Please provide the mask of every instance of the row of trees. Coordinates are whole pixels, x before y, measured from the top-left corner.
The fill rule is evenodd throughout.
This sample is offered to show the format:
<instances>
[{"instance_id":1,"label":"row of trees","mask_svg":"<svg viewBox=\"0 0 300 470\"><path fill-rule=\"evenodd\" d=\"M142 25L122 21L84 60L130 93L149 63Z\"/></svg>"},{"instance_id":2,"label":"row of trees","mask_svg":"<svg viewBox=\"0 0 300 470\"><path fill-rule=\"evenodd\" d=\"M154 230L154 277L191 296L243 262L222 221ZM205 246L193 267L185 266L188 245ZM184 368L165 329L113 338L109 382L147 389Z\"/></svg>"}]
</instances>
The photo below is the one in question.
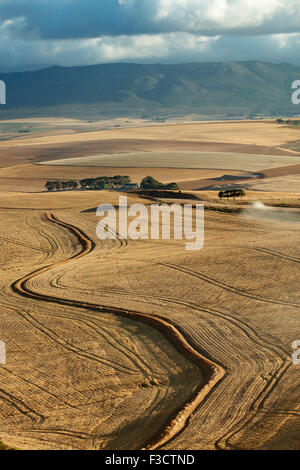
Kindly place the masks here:
<instances>
[{"instance_id":1,"label":"row of trees","mask_svg":"<svg viewBox=\"0 0 300 470\"><path fill-rule=\"evenodd\" d=\"M78 188L80 183L80 190L92 190L113 189L117 189L127 184L131 184L131 180L129 176L117 175L112 177L106 176L102 176L94 178L87 178L83 179L78 182L73 180L63 181L47 181L45 185L48 191L70 190L74 190ZM161 183L152 177L147 175L142 181L140 187L143 189L152 189L175 190L179 190L177 183L173 182L166 184Z\"/></svg>"},{"instance_id":2,"label":"row of trees","mask_svg":"<svg viewBox=\"0 0 300 470\"><path fill-rule=\"evenodd\" d=\"M55 180L57 181L47 181L45 185L48 191L70 190L74 190L78 188L80 183L80 190L89 190L112 189L117 188L126 184L131 181L129 176L116 175L111 177L107 176L102 176L94 178L89 178L83 179L78 182L73 180L63 181Z\"/></svg>"},{"instance_id":3,"label":"row of trees","mask_svg":"<svg viewBox=\"0 0 300 470\"><path fill-rule=\"evenodd\" d=\"M299 119L295 120L290 119L284 120L280 118L275 121L279 124L286 124L298 126L300 125L300 121Z\"/></svg>"},{"instance_id":4,"label":"row of trees","mask_svg":"<svg viewBox=\"0 0 300 470\"><path fill-rule=\"evenodd\" d=\"M89 190L112 189L120 187L126 184L132 182L129 176L116 175L111 177L107 176L103 176L94 178L88 178L80 180L81 189Z\"/></svg>"},{"instance_id":5,"label":"row of trees","mask_svg":"<svg viewBox=\"0 0 300 470\"><path fill-rule=\"evenodd\" d=\"M220 200L221 200L225 197L226 197L228 201L228 198L234 198L235 201L235 198L240 196L242 201L242 199L246 194L244 190L245 189L232 189L230 190L220 191L218 194Z\"/></svg>"},{"instance_id":6,"label":"row of trees","mask_svg":"<svg viewBox=\"0 0 300 470\"><path fill-rule=\"evenodd\" d=\"M65 190L69 189L73 190L77 189L78 185L79 184L75 181L74 180L62 181L56 180L58 181L47 181L45 185L48 191L54 191Z\"/></svg>"}]
</instances>

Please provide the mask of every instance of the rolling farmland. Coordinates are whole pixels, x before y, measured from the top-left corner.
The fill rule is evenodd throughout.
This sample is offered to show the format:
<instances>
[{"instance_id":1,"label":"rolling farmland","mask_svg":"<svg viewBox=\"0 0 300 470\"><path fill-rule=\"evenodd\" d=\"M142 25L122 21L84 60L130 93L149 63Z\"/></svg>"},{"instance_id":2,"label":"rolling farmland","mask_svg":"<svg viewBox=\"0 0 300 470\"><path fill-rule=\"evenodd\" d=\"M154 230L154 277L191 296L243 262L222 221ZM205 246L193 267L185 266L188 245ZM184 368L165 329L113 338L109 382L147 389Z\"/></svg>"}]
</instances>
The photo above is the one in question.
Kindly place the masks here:
<instances>
[{"instance_id":1,"label":"rolling farmland","mask_svg":"<svg viewBox=\"0 0 300 470\"><path fill-rule=\"evenodd\" d=\"M252 123L181 125L174 134L174 126L167 126L106 131L105 142L115 142L110 154L101 151L102 139L99 135L91 155L88 142L91 136L59 134L55 136L17 139L0 143L0 156L6 164L0 170L0 213L5 223L0 228L1 266L0 272L1 294L0 338L7 346L7 363L0 366L0 440L9 446L24 449L297 449L299 445L299 371L291 361L292 341L300 338L299 241L300 218L298 180L299 155L281 148L297 131L278 127L269 123L255 123L257 144L268 148L250 152L249 145L255 147ZM118 191L66 191L47 193L44 187L45 179L76 178L120 174L119 170L137 180L150 174L164 182L174 181L188 185L205 205L205 242L202 250L187 252L184 240L164 240L98 239L96 209L99 204L112 204L118 207ZM196 185L233 184L224 175L234 177L238 184L250 184L244 201L218 201L216 190L195 191ZM86 152L64 158L61 145L68 145L80 153L79 139L87 143ZM28 163L23 153L26 148L44 151L39 161ZM148 207L153 201L133 193L127 195L129 203L143 203ZM286 207L273 207L268 211L252 203L259 200L278 206L287 197ZM138 135L141 139L140 148L127 148ZM167 146L173 131L173 147L162 150L155 141ZM260 179L248 178L255 170L261 173ZM196 130L198 150L191 150ZM75 165L74 160L85 162L88 157L88 165ZM7 165L9 154L18 160ZM212 150L214 142L223 148Z\"/></svg>"}]
</instances>

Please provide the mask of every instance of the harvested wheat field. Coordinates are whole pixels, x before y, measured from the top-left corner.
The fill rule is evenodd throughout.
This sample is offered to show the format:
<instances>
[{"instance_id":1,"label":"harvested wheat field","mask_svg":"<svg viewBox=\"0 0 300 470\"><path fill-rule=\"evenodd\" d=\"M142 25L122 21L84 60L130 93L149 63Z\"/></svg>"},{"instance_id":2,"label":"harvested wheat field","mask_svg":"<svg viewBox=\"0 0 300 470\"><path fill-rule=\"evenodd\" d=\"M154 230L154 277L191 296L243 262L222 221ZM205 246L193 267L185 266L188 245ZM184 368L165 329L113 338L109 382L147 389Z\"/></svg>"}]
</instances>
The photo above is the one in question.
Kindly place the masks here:
<instances>
[{"instance_id":1,"label":"harvested wheat field","mask_svg":"<svg viewBox=\"0 0 300 470\"><path fill-rule=\"evenodd\" d=\"M118 129L113 128L105 130L105 126L110 124L105 121L93 123L74 123L67 120L57 121L56 126L52 121L42 120L40 125L45 127L44 133L32 132L25 136L19 134L16 136L10 133L5 139L0 141L0 167L68 158L76 158L123 153L152 152L225 152L237 154L243 153L250 154L285 156L290 157L299 155L299 152L288 149L291 145L296 145L299 139L299 130L290 127L278 124L274 121L205 122L173 124L168 123L156 125L123 119ZM32 125L31 120L23 120L24 125ZM4 128L8 124L2 121ZM98 130L88 130L97 128L98 125Z\"/></svg>"},{"instance_id":2,"label":"harvested wheat field","mask_svg":"<svg viewBox=\"0 0 300 470\"><path fill-rule=\"evenodd\" d=\"M46 132L37 129L36 136L13 137L0 141L0 246L1 256L0 279L0 340L6 343L6 364L0 364L0 448L45 449L299 449L299 366L292 362L292 342L300 339L299 246L300 212L299 183L300 155L283 147L299 140L299 130L270 121L202 123L146 126L123 119L124 128L103 131L95 130L98 123L40 121L40 125L52 128ZM76 191L46 192L45 181L118 175L129 175L137 184L148 174L164 183L175 181L186 193L158 201L200 203L205 205L204 247L197 251L185 250L185 240L135 240L117 237L100 241L96 234L99 218L95 213L99 204L113 204L118 210L120 193L116 191ZM243 200L219 200L217 191L233 186L247 189ZM155 200L132 193L127 195L129 203L143 203L148 208Z\"/></svg>"},{"instance_id":3,"label":"harvested wheat field","mask_svg":"<svg viewBox=\"0 0 300 470\"><path fill-rule=\"evenodd\" d=\"M2 191L33 192L45 191L45 182L48 180L63 180L67 178L79 181L82 179L99 175L104 176L124 175L129 176L133 182L140 183L142 179L150 174L155 178L164 183L174 182L188 182L197 178L202 181L211 178L215 179L220 177L224 174L224 170L187 169L177 168L167 168L111 167L101 167L75 166L49 165L28 164L26 165L18 165L4 168L0 168L0 188ZM235 176L247 174L245 171L232 171L231 174Z\"/></svg>"},{"instance_id":4,"label":"harvested wheat field","mask_svg":"<svg viewBox=\"0 0 300 470\"><path fill-rule=\"evenodd\" d=\"M205 246L199 251L185 251L185 240L99 240L96 236L97 217L94 209L101 203L118 204L118 192L65 192L53 194L0 193L0 213L5 223L0 230L2 261L0 273L1 291L1 310L0 323L1 339L7 344L7 364L0 367L0 440L9 446L25 449L223 449L299 448L299 434L290 431L299 428L299 369L291 361L291 343L300 338L299 245L300 212L295 209L291 218L279 217L271 219L255 209L248 213L205 211ZM131 194L129 202L149 202Z\"/></svg>"},{"instance_id":5,"label":"harvested wheat field","mask_svg":"<svg viewBox=\"0 0 300 470\"><path fill-rule=\"evenodd\" d=\"M267 155L240 153L222 152L197 152L191 151L179 152L174 151L170 152L142 152L103 155L54 160L45 162L46 165L50 165L65 166L70 165L102 167L108 166L119 167L144 167L149 168L153 167L170 168L184 168L207 169L214 170L223 169L243 171L258 171L273 167L280 167L290 165L300 164L300 156L290 156Z\"/></svg>"},{"instance_id":6,"label":"harvested wheat field","mask_svg":"<svg viewBox=\"0 0 300 470\"><path fill-rule=\"evenodd\" d=\"M158 140L174 140L175 135L177 141L212 142L228 143L232 144L272 146L280 146L294 140L299 139L299 131L284 125L278 124L274 121L265 121L261 122L253 121L230 121L228 122L211 122L178 124L158 125L151 125L140 127L125 128L86 132L81 132L75 135L73 133L54 136L31 137L19 138L11 142L1 142L0 147L12 147L17 146L59 144L69 142L91 141L113 139L153 139L153 135Z\"/></svg>"},{"instance_id":7,"label":"harvested wheat field","mask_svg":"<svg viewBox=\"0 0 300 470\"><path fill-rule=\"evenodd\" d=\"M265 180L260 180L255 182L248 185L249 189L253 190L264 191L273 190L276 188L278 192L296 193L300 193L300 174L295 175L283 176L275 178L269 178Z\"/></svg>"}]
</instances>

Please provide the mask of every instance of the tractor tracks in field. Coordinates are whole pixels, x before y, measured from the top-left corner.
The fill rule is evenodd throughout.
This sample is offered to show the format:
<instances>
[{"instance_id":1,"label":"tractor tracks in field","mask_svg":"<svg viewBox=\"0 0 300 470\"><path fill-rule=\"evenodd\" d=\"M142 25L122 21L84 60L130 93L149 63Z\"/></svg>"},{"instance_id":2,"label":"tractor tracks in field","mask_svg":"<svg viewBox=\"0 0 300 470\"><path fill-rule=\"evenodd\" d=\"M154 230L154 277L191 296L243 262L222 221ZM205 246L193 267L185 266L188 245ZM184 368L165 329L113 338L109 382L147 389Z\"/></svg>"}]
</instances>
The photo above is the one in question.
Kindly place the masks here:
<instances>
[{"instance_id":1,"label":"tractor tracks in field","mask_svg":"<svg viewBox=\"0 0 300 470\"><path fill-rule=\"evenodd\" d=\"M20 246L26 247L31 249L34 250L46 253L47 255L49 252L49 250L34 246L27 243L16 240L2 236L0 236L0 240L2 240L6 242Z\"/></svg>"},{"instance_id":2,"label":"tractor tracks in field","mask_svg":"<svg viewBox=\"0 0 300 470\"><path fill-rule=\"evenodd\" d=\"M212 309L204 309L202 310L209 312L215 316L221 316L222 318L235 323L244 333L253 335L257 338L252 338L253 342L262 346L262 340L264 348L270 351L272 350L280 361L277 368L266 382L265 386L260 391L255 399L251 404L249 408L249 414L242 417L239 422L234 425L231 430L227 430L215 443L216 449L234 449L239 448L230 442L234 436L241 432L253 419L258 413L264 409L264 403L278 384L291 365L289 354L280 347L271 344L263 339L251 328L243 322L231 316ZM276 304L281 304L300 308L299 304L293 304L276 300L268 299L250 294L249 295L238 289L223 283L203 274L190 269L169 263L161 262L160 265L179 271L226 290L242 296L249 297L255 300L268 302ZM263 251L269 254L290 260L290 257L285 256L280 253L258 247L257 251Z\"/></svg>"},{"instance_id":3,"label":"tractor tracks in field","mask_svg":"<svg viewBox=\"0 0 300 470\"><path fill-rule=\"evenodd\" d=\"M271 299L261 296L257 294L252 294L248 292L238 288L217 280L209 276L199 272L190 269L185 267L180 266L165 262L158 263L161 265L199 279L203 281L216 287L243 297L246 297L258 301L278 305L282 305L296 308L300 308L300 304L291 302L287 302L279 299Z\"/></svg>"},{"instance_id":4,"label":"tractor tracks in field","mask_svg":"<svg viewBox=\"0 0 300 470\"><path fill-rule=\"evenodd\" d=\"M36 292L28 287L28 281L38 275L55 267L89 254L95 247L94 242L82 231L76 227L61 221L48 212L45 219L71 231L77 238L81 246L81 250L66 260L56 262L33 271L12 284L12 289L19 294L32 299L80 308L95 312L103 312L131 318L148 324L160 330L186 356L200 367L204 374L204 379L189 400L160 431L142 447L150 450L160 448L172 440L184 430L189 422L191 417L203 402L210 396L212 391L228 376L227 368L210 356L208 352L199 350L199 345L189 334L168 318L156 314L148 315L134 310L62 298ZM263 408L265 402L289 367L286 351L264 340L249 325L229 314L189 302L173 299L169 297L149 296L138 293L122 291L121 294L140 297L145 301L152 299L184 306L226 321L235 329L240 331L236 336L245 335L253 345L261 348L272 355L274 367L270 376L258 392L256 397L251 403L247 403L247 413L243 413L241 418L229 425L224 435L215 440L215 448L220 449L236 448L231 442L232 438L244 429ZM241 295L255 300L297 307L300 305L265 298L251 294L246 293L240 289L218 281L201 273L177 265L161 262L155 264L179 271L197 278L235 294ZM261 251L293 261L299 262L297 258L286 256L270 250L257 248L257 251ZM48 335L54 333L48 331L35 319L29 315L28 321ZM120 248L125 247L128 242L119 240ZM87 358L85 351L74 351ZM64 339L64 347L71 348ZM99 360L98 356L94 358L89 359ZM75 321L75 316L70 314Z\"/></svg>"},{"instance_id":5,"label":"tractor tracks in field","mask_svg":"<svg viewBox=\"0 0 300 470\"><path fill-rule=\"evenodd\" d=\"M222 450L223 449L239 449L238 446L230 442L234 437L249 425L255 416L257 416L259 412L263 410L263 406L265 402L270 395L283 377L291 365L290 361L286 360L282 364L273 374L269 381L267 381L266 385L261 391L258 396L252 404L251 403L250 412L248 416L244 416L232 431L228 431L216 441L215 445L216 449Z\"/></svg>"},{"instance_id":6,"label":"tractor tracks in field","mask_svg":"<svg viewBox=\"0 0 300 470\"><path fill-rule=\"evenodd\" d=\"M277 366L272 372L261 389L251 403L248 403L248 411L238 423L234 423L231 430L227 432L215 442L216 449L223 449L236 448L230 442L231 439L251 422L258 412L263 410L265 401L272 392L290 366L289 355L284 349L269 342L264 339L251 327L241 320L228 313L214 309L205 307L198 304L168 297L156 296L143 294L135 292L128 292L110 288L109 292L123 296L133 296L139 298L146 303L154 299L166 303L182 306L201 313L205 313L222 321L226 329L226 323L232 325L235 331L239 331L238 335L240 339L240 347L243 347L244 338L248 338L253 346L258 348L273 358L272 361ZM197 347L195 341L190 338L189 343ZM209 353L205 351L205 355L209 358Z\"/></svg>"},{"instance_id":7,"label":"tractor tracks in field","mask_svg":"<svg viewBox=\"0 0 300 470\"><path fill-rule=\"evenodd\" d=\"M171 439L184 429L190 417L218 383L223 379L226 374L225 368L209 359L205 357L196 349L191 345L185 335L174 325L164 318L156 316L144 314L137 311L69 299L65 299L49 295L36 292L28 287L28 281L33 278L55 267L60 266L89 254L95 247L95 243L81 230L73 225L63 222L56 218L53 214L47 213L45 218L51 222L63 227L72 232L78 240L81 246L81 250L67 259L50 264L35 270L12 283L11 287L14 292L24 297L40 301L48 302L96 311L100 311L134 319L150 325L160 330L182 353L196 364L201 370L203 374L201 383L194 394L185 404L173 417L164 428L158 431L152 439L145 444L144 449L156 449L167 443ZM34 321L35 326L40 329L42 325L36 325L36 321ZM126 246L126 241L120 244ZM48 336L49 332L44 331ZM29 321L33 321L32 317Z\"/></svg>"},{"instance_id":8,"label":"tractor tracks in field","mask_svg":"<svg viewBox=\"0 0 300 470\"><path fill-rule=\"evenodd\" d=\"M300 258L287 255L280 252L275 251L271 250L261 247L251 247L251 249L259 252L263 252L270 255L275 256L279 258L291 261L296 263L300 263ZM245 247L248 248L250 247Z\"/></svg>"},{"instance_id":9,"label":"tractor tracks in field","mask_svg":"<svg viewBox=\"0 0 300 470\"><path fill-rule=\"evenodd\" d=\"M17 411L22 415L28 417L34 422L39 422L40 424L44 422L45 418L44 416L38 413L30 407L23 402L22 400L0 388L0 395L4 402L6 403Z\"/></svg>"}]
</instances>

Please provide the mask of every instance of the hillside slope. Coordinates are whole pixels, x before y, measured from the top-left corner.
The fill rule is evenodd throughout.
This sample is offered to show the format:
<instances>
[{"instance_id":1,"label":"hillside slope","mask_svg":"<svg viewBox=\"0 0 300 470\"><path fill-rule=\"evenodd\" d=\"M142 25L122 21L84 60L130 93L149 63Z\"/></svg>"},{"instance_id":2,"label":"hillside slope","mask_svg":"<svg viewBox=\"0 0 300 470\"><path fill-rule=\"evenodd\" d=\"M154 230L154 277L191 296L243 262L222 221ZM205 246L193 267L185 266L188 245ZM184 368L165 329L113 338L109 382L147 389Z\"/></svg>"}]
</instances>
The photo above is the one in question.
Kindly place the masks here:
<instances>
[{"instance_id":1,"label":"hillside slope","mask_svg":"<svg viewBox=\"0 0 300 470\"><path fill-rule=\"evenodd\" d=\"M0 79L5 81L7 86L7 105L0 108L0 119L15 117L61 115L85 118L120 115L132 115L152 118L172 115L194 113L205 115L220 115L228 117L262 115L297 114L299 108L291 103L291 83L300 78L300 68L290 64L278 64L251 61L245 62L202 63L170 65L150 65L121 63L74 67L62 67L56 66L40 70L17 73L0 73Z\"/></svg>"}]
</instances>

